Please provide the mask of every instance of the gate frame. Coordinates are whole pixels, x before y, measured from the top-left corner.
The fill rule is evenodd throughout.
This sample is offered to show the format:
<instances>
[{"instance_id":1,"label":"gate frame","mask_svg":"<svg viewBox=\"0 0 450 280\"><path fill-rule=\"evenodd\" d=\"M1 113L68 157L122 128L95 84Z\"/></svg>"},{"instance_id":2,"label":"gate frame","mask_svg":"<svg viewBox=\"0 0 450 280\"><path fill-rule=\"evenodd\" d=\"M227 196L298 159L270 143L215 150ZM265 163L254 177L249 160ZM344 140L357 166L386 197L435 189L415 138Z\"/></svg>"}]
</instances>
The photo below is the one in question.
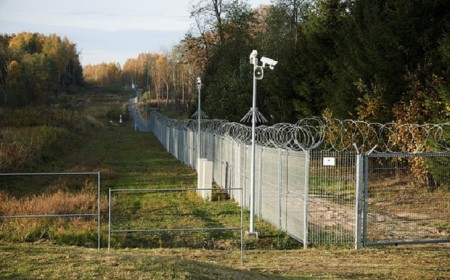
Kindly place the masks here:
<instances>
[{"instance_id":1,"label":"gate frame","mask_svg":"<svg viewBox=\"0 0 450 280\"><path fill-rule=\"evenodd\" d=\"M123 229L111 230L112 219L111 212L112 207L111 203L112 197L112 193L116 192L120 192L139 193L139 192L146 193L152 192L156 193L161 192L161 193L168 192L184 192L193 191L197 193L199 190L204 191L208 191L219 190L212 188L184 188L144 189L113 189L109 188L108 195L108 252L110 252L111 242L111 233L135 233L139 232L143 233L148 232L172 232L195 231L223 231L227 230L234 231L240 230L240 255L241 267L243 264L243 249L244 245L243 238L244 240L243 221L243 188L229 188L225 190L230 191L241 191L240 198L240 227L216 227L194 228L173 228L169 229L165 228L136 229Z\"/></svg>"},{"instance_id":2,"label":"gate frame","mask_svg":"<svg viewBox=\"0 0 450 280\"><path fill-rule=\"evenodd\" d=\"M356 210L355 241L355 249L359 249L362 246L380 246L393 245L424 244L446 243L450 243L449 237L444 239L416 240L401 241L403 240L390 241L367 242L368 220L369 179L369 158L397 158L402 157L406 158L419 157L423 158L438 157L450 157L450 152L434 152L412 153L397 152L393 153L373 153L369 152L369 153L358 156L358 161L357 170L362 167L365 170L357 172L357 196L356 200L357 204ZM363 194L363 197L358 197L358 194ZM358 179L359 175L364 180ZM362 227L362 237L361 234L361 225Z\"/></svg>"}]
</instances>

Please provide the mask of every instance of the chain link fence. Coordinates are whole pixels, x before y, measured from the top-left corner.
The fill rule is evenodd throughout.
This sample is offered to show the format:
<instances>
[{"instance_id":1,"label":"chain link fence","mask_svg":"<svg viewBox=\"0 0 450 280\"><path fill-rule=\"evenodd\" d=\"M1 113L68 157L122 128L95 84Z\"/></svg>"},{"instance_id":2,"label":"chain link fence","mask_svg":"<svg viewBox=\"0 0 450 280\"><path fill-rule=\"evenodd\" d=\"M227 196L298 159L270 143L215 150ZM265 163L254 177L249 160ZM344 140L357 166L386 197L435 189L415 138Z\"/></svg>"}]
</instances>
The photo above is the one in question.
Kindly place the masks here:
<instances>
[{"instance_id":1,"label":"chain link fence","mask_svg":"<svg viewBox=\"0 0 450 280\"><path fill-rule=\"evenodd\" d=\"M396 153L392 154L374 154L366 156L367 174L366 186L365 188L367 197L364 217L365 223L363 245L382 245L412 243L450 242L450 183L450 170L448 166L450 162L450 153L402 154ZM416 169L421 165L427 165L427 172L423 168Z\"/></svg>"},{"instance_id":2,"label":"chain link fence","mask_svg":"<svg viewBox=\"0 0 450 280\"><path fill-rule=\"evenodd\" d=\"M323 173L322 154L316 153L311 154L310 150L279 148L280 144L265 146L261 143L256 147L255 185L255 215L287 233L292 237L305 244L311 243L318 244L333 242L345 243L354 241L351 228L355 218L342 215L341 209L351 209L355 202L348 199L335 199L331 202L325 202L331 199L331 194L321 191L324 189L323 182L315 181L309 191L310 177L309 179L310 161L313 165L318 177ZM239 202L242 194L243 207L250 208L250 183L251 149L246 136L234 137L237 127L226 123L213 124L206 122L202 124L201 145L201 157L213 162L213 179L220 188L229 189L230 197ZM185 121L175 121L164 117L154 112L148 120L141 118L134 108L135 104L131 101L130 108L138 130L152 132L169 152L179 160L195 169L197 164L197 131L195 122ZM300 144L300 135L295 142L288 139L277 139L286 146L303 145L313 146L318 144L313 135L305 132L307 130L299 130L307 139ZM339 183L339 173L342 167L327 167L336 169L328 178ZM217 133L219 124L228 125L226 133ZM351 219L345 222L345 227L338 224L346 218ZM339 163L351 164L351 161L339 160ZM331 214L338 211L340 220L336 221L336 215ZM243 192L231 190L235 188L243 188ZM312 200L308 203L308 195L312 195ZM333 194L338 198L338 194L336 189ZM265 135L259 135L260 142ZM346 182L345 186L350 187L350 182ZM339 238L329 238L336 234Z\"/></svg>"},{"instance_id":3,"label":"chain link fence","mask_svg":"<svg viewBox=\"0 0 450 280\"><path fill-rule=\"evenodd\" d=\"M314 244L352 244L355 240L355 223L356 216L355 207L356 195L355 191L357 183L356 162L357 153L353 152L319 151L312 151L311 154L309 189L309 197L308 214L309 220L308 225L310 234L309 241Z\"/></svg>"},{"instance_id":4,"label":"chain link fence","mask_svg":"<svg viewBox=\"0 0 450 280\"><path fill-rule=\"evenodd\" d=\"M308 118L293 124L278 124L271 126L260 126L256 128L255 214L306 245L311 244L339 244L360 246L361 242L365 244L372 242L366 228L386 227L381 222L376 226L371 221L371 212L374 206L368 206L366 202L374 199L368 195L373 191L366 185L374 180L368 173L367 162L363 161L361 156L386 152L402 151L410 155L405 149L413 149L413 155L431 148L439 150L449 151L448 134L450 123L417 125L388 123L384 124L347 120ZM200 156L213 162L213 179L220 188L243 188L243 206L249 209L250 205L251 132L251 128L241 124L217 120L202 120ZM173 120L165 117L155 111L151 112L149 118L142 118L135 109L135 103L131 101L130 108L137 130L152 132L169 152L181 161L195 169L197 165L197 120ZM230 196L237 201L241 201L240 193L229 191ZM448 217L446 221L437 221L441 228L448 226ZM439 209L445 211L450 207L444 203L439 205ZM408 139L406 144L402 146L398 139ZM402 167L396 166L396 173L401 172ZM392 199L393 195L387 195L385 199ZM439 168L441 173L445 172L446 168ZM444 195L448 199L448 189ZM448 165L448 157L444 162Z\"/></svg>"}]
</instances>

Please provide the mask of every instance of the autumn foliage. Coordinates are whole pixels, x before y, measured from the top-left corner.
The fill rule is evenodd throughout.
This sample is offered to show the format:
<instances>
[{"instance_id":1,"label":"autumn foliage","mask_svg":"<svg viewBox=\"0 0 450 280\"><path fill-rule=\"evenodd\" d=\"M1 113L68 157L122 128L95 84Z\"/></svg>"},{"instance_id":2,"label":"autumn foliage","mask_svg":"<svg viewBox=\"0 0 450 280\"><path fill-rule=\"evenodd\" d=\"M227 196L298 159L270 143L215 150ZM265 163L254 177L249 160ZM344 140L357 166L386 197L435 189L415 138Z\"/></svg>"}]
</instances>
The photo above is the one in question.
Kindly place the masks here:
<instances>
[{"instance_id":1,"label":"autumn foliage","mask_svg":"<svg viewBox=\"0 0 450 280\"><path fill-rule=\"evenodd\" d=\"M45 104L53 97L63 92L68 92L74 87L81 85L83 82L82 70L76 45L67 38L61 38L55 34L47 36L42 34L36 33L24 32L10 35L6 34L0 35L0 85L1 93L0 104L11 106L21 106L41 104Z\"/></svg>"}]
</instances>

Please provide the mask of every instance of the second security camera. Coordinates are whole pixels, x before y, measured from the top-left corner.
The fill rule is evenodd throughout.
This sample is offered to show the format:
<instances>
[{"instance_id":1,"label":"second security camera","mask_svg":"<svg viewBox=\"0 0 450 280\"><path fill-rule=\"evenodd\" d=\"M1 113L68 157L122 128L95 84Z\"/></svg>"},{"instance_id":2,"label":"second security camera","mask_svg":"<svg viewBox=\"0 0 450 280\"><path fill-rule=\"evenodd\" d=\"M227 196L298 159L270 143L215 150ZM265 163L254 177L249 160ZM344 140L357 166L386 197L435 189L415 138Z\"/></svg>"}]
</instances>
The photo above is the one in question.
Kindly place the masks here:
<instances>
[{"instance_id":1,"label":"second security camera","mask_svg":"<svg viewBox=\"0 0 450 280\"><path fill-rule=\"evenodd\" d=\"M262 57L262 59L261 57L262 67L265 67L267 64L271 70L273 70L275 65L279 62L277 61L266 57Z\"/></svg>"}]
</instances>

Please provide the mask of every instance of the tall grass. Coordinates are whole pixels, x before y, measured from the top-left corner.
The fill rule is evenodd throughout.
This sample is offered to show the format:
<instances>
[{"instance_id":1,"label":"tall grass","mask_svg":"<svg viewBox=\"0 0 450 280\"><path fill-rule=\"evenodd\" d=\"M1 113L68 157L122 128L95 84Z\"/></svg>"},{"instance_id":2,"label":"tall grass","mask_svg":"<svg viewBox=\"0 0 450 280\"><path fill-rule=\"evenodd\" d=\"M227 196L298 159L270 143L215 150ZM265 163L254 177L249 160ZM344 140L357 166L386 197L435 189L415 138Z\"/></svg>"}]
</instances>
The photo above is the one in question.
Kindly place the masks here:
<instances>
[{"instance_id":1,"label":"tall grass","mask_svg":"<svg viewBox=\"0 0 450 280\"><path fill-rule=\"evenodd\" d=\"M102 128L109 124L108 117L108 111L120 112L115 109L118 105L102 105L100 109L95 103L75 109L71 106L41 107L33 107L22 109L0 109L0 172L58 172L64 170L71 172L94 171L84 167L74 166L69 162L63 165L58 165L56 161L66 161L65 156L72 153L75 147L79 147L85 137L89 137L95 129ZM92 181L76 182L77 178L43 178L39 176L31 178L12 178L0 177L0 215L5 216L47 214L91 214L97 212L97 190ZM50 218L0 219L0 240L31 242L46 240L68 244L89 246L97 244L97 220L92 217L75 217L73 218ZM104 179L115 177L115 171L110 169L99 166L95 171L101 171ZM102 197L102 208L106 210L107 198ZM89 97L81 103L88 103Z\"/></svg>"},{"instance_id":2,"label":"tall grass","mask_svg":"<svg viewBox=\"0 0 450 280\"><path fill-rule=\"evenodd\" d=\"M71 214L92 214L97 212L97 192L95 184L87 180L81 190L75 191L70 189L69 185L52 185L45 191L40 194L18 197L13 196L3 191L0 192L0 215L5 216L30 215ZM12 218L0 220L0 240L4 240L17 242L34 242L45 239L50 239L54 242L76 245L93 246L97 243L97 222L94 217L74 217L72 218ZM103 196L101 208L107 209L106 197Z\"/></svg>"},{"instance_id":3,"label":"tall grass","mask_svg":"<svg viewBox=\"0 0 450 280\"><path fill-rule=\"evenodd\" d=\"M27 108L25 109L5 109L0 111L0 172L22 171L35 165L52 158L64 152L70 139L82 132L83 126L79 120L79 115L77 111L51 108Z\"/></svg>"},{"instance_id":4,"label":"tall grass","mask_svg":"<svg viewBox=\"0 0 450 280\"><path fill-rule=\"evenodd\" d=\"M42 194L22 197L19 198L12 196L5 192L0 192L0 199L2 203L0 206L0 213L7 216L18 215L43 214L63 214L86 213L92 213L97 207L96 200L96 192L95 188L89 182L88 185L78 192L70 192L66 187L62 187L54 192L48 191ZM55 186L50 188L56 188Z\"/></svg>"},{"instance_id":5,"label":"tall grass","mask_svg":"<svg viewBox=\"0 0 450 280\"><path fill-rule=\"evenodd\" d=\"M10 172L23 171L26 169L33 169L38 164L54 159L67 151L72 146L77 145L80 140L93 128L105 127L113 121L118 122L120 115L123 115L123 121L127 119L125 108L115 99L111 99L109 104L103 104L100 106L93 103L78 109L59 107L33 107L22 109L0 109L0 172Z\"/></svg>"},{"instance_id":6,"label":"tall grass","mask_svg":"<svg viewBox=\"0 0 450 280\"><path fill-rule=\"evenodd\" d=\"M60 108L38 107L30 107L23 109L6 109L0 110L0 127L5 127L18 128L40 126L63 127L71 129L79 129L82 125L82 116L78 110Z\"/></svg>"},{"instance_id":7,"label":"tall grass","mask_svg":"<svg viewBox=\"0 0 450 280\"><path fill-rule=\"evenodd\" d=\"M10 171L23 169L32 166L32 164L54 157L59 153L63 153L67 142L70 136L70 132L65 128L42 126L33 126L35 127L11 128L7 128L0 131L0 171Z\"/></svg>"},{"instance_id":8,"label":"tall grass","mask_svg":"<svg viewBox=\"0 0 450 280\"><path fill-rule=\"evenodd\" d=\"M102 210L107 209L106 188L191 188L196 186L196 174L188 167L181 164L162 148L156 138L149 134L136 133L128 123L118 123L121 112L126 118L125 103L112 96L88 96L82 110L74 112L73 120L78 124L65 124L68 115L63 111L59 116L56 109L38 121L33 120L41 113L31 110L29 114L21 110L22 122L15 118L3 122L4 127L0 132L3 148L1 162L4 171L100 171L102 180ZM113 202L114 225L118 228L136 228L141 229L156 228L203 227L238 227L240 223L240 209L235 203L226 199L207 203L199 199L194 192L182 196L160 195L116 198ZM0 178L1 202L0 215L75 213L95 212L96 197L89 188L67 179L33 178L6 178ZM91 218L69 218L59 219L0 219L0 240L31 242L42 240L95 247L97 238L96 220ZM150 234L114 234L113 247L185 247L230 249L239 247L240 231L205 231ZM262 221L256 223L261 239L246 239L245 248L297 248L301 244ZM248 224L248 213L244 211L244 224ZM104 222L102 228L103 236L107 233ZM74 135L79 131L83 132L80 137ZM78 146L73 145L74 139Z\"/></svg>"}]
</instances>

